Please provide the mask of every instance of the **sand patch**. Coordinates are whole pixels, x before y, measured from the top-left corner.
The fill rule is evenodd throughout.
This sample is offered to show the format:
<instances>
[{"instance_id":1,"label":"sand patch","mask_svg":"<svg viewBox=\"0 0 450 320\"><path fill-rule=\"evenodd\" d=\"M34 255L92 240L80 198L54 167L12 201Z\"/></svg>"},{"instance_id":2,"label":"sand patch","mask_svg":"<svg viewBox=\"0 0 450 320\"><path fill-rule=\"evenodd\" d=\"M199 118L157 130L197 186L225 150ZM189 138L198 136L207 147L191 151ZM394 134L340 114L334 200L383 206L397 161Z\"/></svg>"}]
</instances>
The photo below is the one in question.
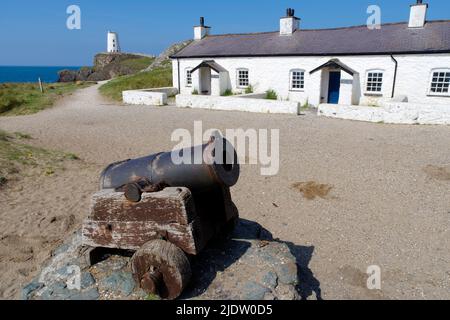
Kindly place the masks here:
<instances>
[{"instance_id":1,"label":"sand patch","mask_svg":"<svg viewBox=\"0 0 450 320\"><path fill-rule=\"evenodd\" d=\"M311 200L316 199L314 198L319 197L323 199L326 199L328 195L332 188L332 186L325 184L320 184L314 181L310 181L308 182L300 182L292 184L292 188L298 191L303 194L304 198Z\"/></svg>"},{"instance_id":2,"label":"sand patch","mask_svg":"<svg viewBox=\"0 0 450 320\"><path fill-rule=\"evenodd\" d=\"M428 177L439 180L444 181L449 181L450 179L450 169L448 168L431 165L427 165L423 170L427 175Z\"/></svg>"}]
</instances>

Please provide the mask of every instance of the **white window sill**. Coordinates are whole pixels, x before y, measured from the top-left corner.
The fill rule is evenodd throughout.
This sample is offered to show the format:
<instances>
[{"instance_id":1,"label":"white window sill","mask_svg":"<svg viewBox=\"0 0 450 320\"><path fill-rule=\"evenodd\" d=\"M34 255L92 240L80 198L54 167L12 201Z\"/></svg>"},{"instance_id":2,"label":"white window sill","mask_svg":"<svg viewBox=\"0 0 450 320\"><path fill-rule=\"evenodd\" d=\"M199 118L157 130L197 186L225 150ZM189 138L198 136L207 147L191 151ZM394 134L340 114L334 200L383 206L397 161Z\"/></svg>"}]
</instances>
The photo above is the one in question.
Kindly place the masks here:
<instances>
[{"instance_id":1,"label":"white window sill","mask_svg":"<svg viewBox=\"0 0 450 320\"><path fill-rule=\"evenodd\" d=\"M373 96L382 97L383 95L383 93L371 92L364 92L364 95L367 96Z\"/></svg>"},{"instance_id":2,"label":"white window sill","mask_svg":"<svg viewBox=\"0 0 450 320\"><path fill-rule=\"evenodd\" d=\"M448 93L428 93L427 96L432 97L450 97L450 94Z\"/></svg>"},{"instance_id":3,"label":"white window sill","mask_svg":"<svg viewBox=\"0 0 450 320\"><path fill-rule=\"evenodd\" d=\"M293 92L305 92L305 90L303 89L292 89L292 88L288 91Z\"/></svg>"}]
</instances>

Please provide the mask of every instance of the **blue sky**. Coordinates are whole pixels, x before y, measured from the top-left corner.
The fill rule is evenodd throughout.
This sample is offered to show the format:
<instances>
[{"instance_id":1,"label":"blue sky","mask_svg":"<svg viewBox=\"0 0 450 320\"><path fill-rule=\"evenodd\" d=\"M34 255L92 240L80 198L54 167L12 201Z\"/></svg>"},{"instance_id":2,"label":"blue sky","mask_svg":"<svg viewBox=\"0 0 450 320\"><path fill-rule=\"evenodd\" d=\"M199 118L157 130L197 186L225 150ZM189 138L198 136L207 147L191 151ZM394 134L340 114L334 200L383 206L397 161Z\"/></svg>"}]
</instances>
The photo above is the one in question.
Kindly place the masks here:
<instances>
[{"instance_id":1,"label":"blue sky","mask_svg":"<svg viewBox=\"0 0 450 320\"><path fill-rule=\"evenodd\" d=\"M214 34L227 33L270 31L278 30L280 17L284 14L287 7L296 8L296 15L302 19L301 28L326 28L365 24L367 19L366 8L372 4L380 5L382 12L382 23L408 21L409 7L416 0L259 0L129 0L125 1L113 0L10 0L0 2L0 65L36 65L71 66L91 65L94 54L106 50L106 34L108 30L119 31L121 46L124 51L157 54L174 42L192 38L193 33L192 26L197 24L200 16L205 16L207 24L211 26ZM428 16L428 20L450 19L450 0L427 0L430 5ZM81 30L70 30L66 29L67 7L73 4L81 6Z\"/></svg>"}]
</instances>

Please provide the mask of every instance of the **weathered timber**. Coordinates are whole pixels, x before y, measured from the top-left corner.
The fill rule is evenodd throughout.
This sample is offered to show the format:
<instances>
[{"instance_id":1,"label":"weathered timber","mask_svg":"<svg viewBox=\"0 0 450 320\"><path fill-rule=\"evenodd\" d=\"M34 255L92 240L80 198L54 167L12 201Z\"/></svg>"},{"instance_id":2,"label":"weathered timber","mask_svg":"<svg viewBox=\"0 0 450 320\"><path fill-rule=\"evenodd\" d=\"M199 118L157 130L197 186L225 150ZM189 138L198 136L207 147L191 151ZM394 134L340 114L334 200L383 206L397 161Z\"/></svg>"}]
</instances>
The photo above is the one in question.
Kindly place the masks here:
<instances>
[{"instance_id":1,"label":"weathered timber","mask_svg":"<svg viewBox=\"0 0 450 320\"><path fill-rule=\"evenodd\" d=\"M140 202L131 202L126 199L123 192L113 192L110 190L103 190L98 192L93 195L91 205L89 219L96 221L152 221L164 223L177 223L181 225L188 225L195 219L196 215L191 193L187 188L167 188L159 192L149 193L143 193Z\"/></svg>"},{"instance_id":2,"label":"weathered timber","mask_svg":"<svg viewBox=\"0 0 450 320\"><path fill-rule=\"evenodd\" d=\"M150 240L163 238L171 242L179 247L188 254L196 255L198 252L194 237L194 225L190 224L185 226L175 223L168 223L162 224L151 221L93 221L88 219L84 221L82 232L84 245L96 247L115 248L130 250L137 250L144 244Z\"/></svg>"},{"instance_id":3,"label":"weathered timber","mask_svg":"<svg viewBox=\"0 0 450 320\"><path fill-rule=\"evenodd\" d=\"M131 260L131 266L134 278L137 284L144 290L149 293L157 294L161 297L167 299L174 299L178 297L186 286L190 279L191 275L191 271L190 264L188 259L182 250L172 243L162 240L153 240L144 244L133 256Z\"/></svg>"}]
</instances>

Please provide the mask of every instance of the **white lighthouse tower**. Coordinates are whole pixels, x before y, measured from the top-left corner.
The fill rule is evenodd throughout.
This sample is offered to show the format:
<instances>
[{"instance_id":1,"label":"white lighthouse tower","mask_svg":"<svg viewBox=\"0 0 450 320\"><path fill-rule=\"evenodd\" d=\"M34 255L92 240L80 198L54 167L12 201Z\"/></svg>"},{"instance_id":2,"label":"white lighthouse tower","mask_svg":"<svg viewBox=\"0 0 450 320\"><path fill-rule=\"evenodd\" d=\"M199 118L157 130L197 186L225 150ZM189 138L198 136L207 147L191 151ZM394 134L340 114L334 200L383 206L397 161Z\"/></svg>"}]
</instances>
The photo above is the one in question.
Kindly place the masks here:
<instances>
[{"instance_id":1,"label":"white lighthouse tower","mask_svg":"<svg viewBox=\"0 0 450 320\"><path fill-rule=\"evenodd\" d=\"M107 52L110 53L119 53L120 51L120 47L118 34L115 32L108 31L107 42Z\"/></svg>"}]
</instances>

